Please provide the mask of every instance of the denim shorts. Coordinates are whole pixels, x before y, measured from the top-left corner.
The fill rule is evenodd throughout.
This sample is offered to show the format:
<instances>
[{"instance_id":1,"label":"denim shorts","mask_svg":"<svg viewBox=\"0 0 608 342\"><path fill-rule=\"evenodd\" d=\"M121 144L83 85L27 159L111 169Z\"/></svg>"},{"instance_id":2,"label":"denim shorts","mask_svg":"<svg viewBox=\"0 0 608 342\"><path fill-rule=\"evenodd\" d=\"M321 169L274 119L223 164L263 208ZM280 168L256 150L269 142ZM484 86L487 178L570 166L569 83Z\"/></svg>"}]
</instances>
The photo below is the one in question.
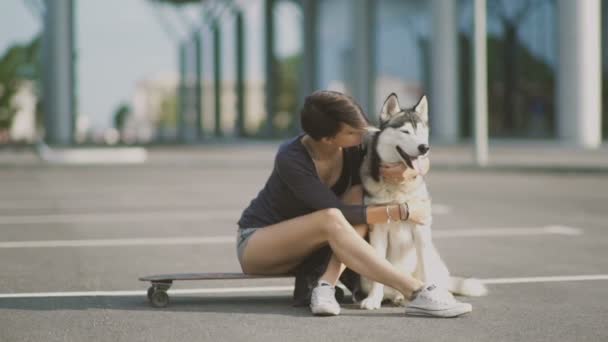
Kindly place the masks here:
<instances>
[{"instance_id":1,"label":"denim shorts","mask_svg":"<svg viewBox=\"0 0 608 342\"><path fill-rule=\"evenodd\" d=\"M237 232L236 243L237 257L239 262L242 268L243 263L242 260L244 252L246 246L248 241L255 231L262 228L239 228Z\"/></svg>"}]
</instances>

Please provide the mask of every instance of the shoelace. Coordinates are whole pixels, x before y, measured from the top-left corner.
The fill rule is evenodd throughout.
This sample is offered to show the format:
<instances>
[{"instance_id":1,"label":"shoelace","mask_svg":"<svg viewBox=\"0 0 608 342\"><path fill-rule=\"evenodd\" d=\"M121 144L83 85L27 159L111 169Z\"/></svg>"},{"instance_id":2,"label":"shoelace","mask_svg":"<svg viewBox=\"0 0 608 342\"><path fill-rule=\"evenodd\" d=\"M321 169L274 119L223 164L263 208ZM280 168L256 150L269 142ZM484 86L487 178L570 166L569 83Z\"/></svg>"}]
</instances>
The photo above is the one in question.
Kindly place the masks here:
<instances>
[{"instance_id":1,"label":"shoelace","mask_svg":"<svg viewBox=\"0 0 608 342\"><path fill-rule=\"evenodd\" d=\"M333 287L327 286L320 286L314 290L315 292L313 296L312 295L312 300L316 303L333 303L335 300L335 290Z\"/></svg>"},{"instance_id":2,"label":"shoelace","mask_svg":"<svg viewBox=\"0 0 608 342\"><path fill-rule=\"evenodd\" d=\"M450 292L443 290L435 289L426 293L425 292L425 297L434 302L442 304L450 304L454 302L455 300L451 293Z\"/></svg>"}]
</instances>

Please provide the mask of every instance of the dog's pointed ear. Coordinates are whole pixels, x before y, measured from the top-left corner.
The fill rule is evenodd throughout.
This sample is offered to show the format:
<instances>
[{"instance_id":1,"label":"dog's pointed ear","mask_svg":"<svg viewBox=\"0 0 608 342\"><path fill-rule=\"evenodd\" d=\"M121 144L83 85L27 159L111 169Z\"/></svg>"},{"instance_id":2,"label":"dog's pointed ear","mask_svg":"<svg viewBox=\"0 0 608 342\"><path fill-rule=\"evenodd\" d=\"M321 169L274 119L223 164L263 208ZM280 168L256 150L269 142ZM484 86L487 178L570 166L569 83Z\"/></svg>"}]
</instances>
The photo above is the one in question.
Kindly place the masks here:
<instances>
[{"instance_id":1,"label":"dog's pointed ear","mask_svg":"<svg viewBox=\"0 0 608 342\"><path fill-rule=\"evenodd\" d=\"M428 122L428 101L426 95L423 95L419 101L414 107L414 110L424 122Z\"/></svg>"},{"instance_id":2,"label":"dog's pointed ear","mask_svg":"<svg viewBox=\"0 0 608 342\"><path fill-rule=\"evenodd\" d=\"M387 98L384 103L380 114L380 118L381 124L389 120L396 114L400 112L401 108L396 93L391 93Z\"/></svg>"}]
</instances>

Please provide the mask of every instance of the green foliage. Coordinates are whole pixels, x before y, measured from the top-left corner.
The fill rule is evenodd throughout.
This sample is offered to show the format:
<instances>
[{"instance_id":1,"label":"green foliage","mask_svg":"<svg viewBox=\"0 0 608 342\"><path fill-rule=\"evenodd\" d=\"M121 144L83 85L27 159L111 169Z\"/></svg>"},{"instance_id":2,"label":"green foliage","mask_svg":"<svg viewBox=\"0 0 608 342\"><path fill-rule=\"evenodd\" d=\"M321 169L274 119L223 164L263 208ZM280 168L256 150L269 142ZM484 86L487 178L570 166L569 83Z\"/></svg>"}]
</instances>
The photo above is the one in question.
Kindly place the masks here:
<instances>
[{"instance_id":1,"label":"green foliage","mask_svg":"<svg viewBox=\"0 0 608 342\"><path fill-rule=\"evenodd\" d=\"M496 136L501 133L510 136L524 136L532 134L539 137L547 137L555 134L554 92L555 86L555 74L551 67L541 59L533 55L530 50L515 38L511 41L494 37L488 37L488 63L489 91L495 93L490 98L490 110L494 121L489 126ZM510 85L506 80L506 72L512 73L511 79L515 82L512 86L513 98L506 99L504 88ZM514 48L517 53L509 59L505 49ZM534 114L532 108L535 104L541 106L541 112ZM509 107L507 101L512 101L511 110L507 110ZM538 127L532 128L534 119ZM502 94L496 90L503 88ZM509 120L512 125L506 125Z\"/></svg>"},{"instance_id":2,"label":"green foliage","mask_svg":"<svg viewBox=\"0 0 608 342\"><path fill-rule=\"evenodd\" d=\"M22 81L28 79L37 80L39 75L38 56L40 48L40 37L38 36L27 44L21 45L20 44L10 47L4 55L0 59L0 130L6 129L10 128L13 119L18 109L13 104L13 98L18 91Z\"/></svg>"},{"instance_id":3,"label":"green foliage","mask_svg":"<svg viewBox=\"0 0 608 342\"><path fill-rule=\"evenodd\" d=\"M115 128L121 132L124 127L124 125L128 116L131 111L131 110L128 104L122 103L117 109L114 114L113 120L114 122L114 128Z\"/></svg>"},{"instance_id":4,"label":"green foliage","mask_svg":"<svg viewBox=\"0 0 608 342\"><path fill-rule=\"evenodd\" d=\"M276 104L277 112L288 116L286 122L284 124L283 129L284 133L289 134L294 131L298 124L298 113L299 77L299 73L302 56L298 54L283 59L278 61L277 90L278 94Z\"/></svg>"},{"instance_id":5,"label":"green foliage","mask_svg":"<svg viewBox=\"0 0 608 342\"><path fill-rule=\"evenodd\" d=\"M488 50L488 95L490 135L495 136L501 133L510 136L518 135L523 137L526 133L525 129L530 117L528 105L531 98L541 99L545 105L546 115L546 124L552 131L555 126L554 94L555 84L555 74L551 67L541 59L533 55L525 45L518 43L516 59L517 65L517 85L515 90L517 101L515 112L508 115L516 115L524 129L519 126L519 130L506 131L502 125L505 113L502 107L505 82L505 63L513 63L504 59L506 43L502 37L488 36L487 46ZM472 48L470 38L461 33L460 38L460 91L462 120L460 129L463 137L471 137L472 118L472 82L471 75L472 71L471 58Z\"/></svg>"},{"instance_id":6,"label":"green foliage","mask_svg":"<svg viewBox=\"0 0 608 342\"><path fill-rule=\"evenodd\" d=\"M302 54L296 54L279 60L275 59L275 72L273 76L275 81L275 95L273 103L275 111L275 116L272 124L274 132L271 134L267 131L268 127L268 117L261 120L257 128L252 134L263 139L270 139L281 138L292 135L296 131L299 124L298 99L299 93L300 73L300 69L302 58Z\"/></svg>"},{"instance_id":7,"label":"green foliage","mask_svg":"<svg viewBox=\"0 0 608 342\"><path fill-rule=\"evenodd\" d=\"M554 81L554 73L550 66L532 54L526 47L519 43L517 51L518 73L525 76L524 80L531 80L552 86ZM505 78L503 64L506 61L501 57L505 56L505 45L504 40L494 36L488 36L488 77L494 82L504 82Z\"/></svg>"},{"instance_id":8,"label":"green foliage","mask_svg":"<svg viewBox=\"0 0 608 342\"><path fill-rule=\"evenodd\" d=\"M162 99L160 112L161 111L160 117L158 123L160 127L167 128L177 128L177 93L172 93L166 96Z\"/></svg>"}]
</instances>

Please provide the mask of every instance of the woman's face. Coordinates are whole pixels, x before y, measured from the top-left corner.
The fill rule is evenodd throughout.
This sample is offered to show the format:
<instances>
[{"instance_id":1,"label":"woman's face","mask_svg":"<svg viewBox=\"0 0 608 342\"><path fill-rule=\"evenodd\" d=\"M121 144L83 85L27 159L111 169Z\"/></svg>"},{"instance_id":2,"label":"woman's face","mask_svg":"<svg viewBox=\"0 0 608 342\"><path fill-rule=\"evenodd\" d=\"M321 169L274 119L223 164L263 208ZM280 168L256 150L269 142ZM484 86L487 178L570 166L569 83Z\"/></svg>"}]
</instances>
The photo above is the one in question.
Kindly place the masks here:
<instances>
[{"instance_id":1,"label":"woman's face","mask_svg":"<svg viewBox=\"0 0 608 342\"><path fill-rule=\"evenodd\" d=\"M345 148L356 146L362 143L363 136L366 131L365 129L355 128L351 126L345 124L341 124L341 127L337 134L332 138L330 138L333 143L334 144L339 146Z\"/></svg>"}]
</instances>

